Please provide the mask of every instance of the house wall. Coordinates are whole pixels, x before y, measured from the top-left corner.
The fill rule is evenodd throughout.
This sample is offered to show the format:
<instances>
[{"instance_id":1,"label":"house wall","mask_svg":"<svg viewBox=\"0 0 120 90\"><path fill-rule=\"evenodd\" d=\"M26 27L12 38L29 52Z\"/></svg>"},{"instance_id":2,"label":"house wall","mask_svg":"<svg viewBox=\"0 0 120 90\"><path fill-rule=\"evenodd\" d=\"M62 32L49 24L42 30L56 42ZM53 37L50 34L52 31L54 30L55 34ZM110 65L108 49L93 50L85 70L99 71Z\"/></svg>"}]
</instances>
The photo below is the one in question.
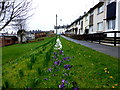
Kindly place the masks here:
<instances>
[{"instance_id":1,"label":"house wall","mask_svg":"<svg viewBox=\"0 0 120 90\"><path fill-rule=\"evenodd\" d=\"M14 37L0 37L0 47L5 46L11 45L17 43L16 41L12 39Z\"/></svg>"},{"instance_id":2,"label":"house wall","mask_svg":"<svg viewBox=\"0 0 120 90\"><path fill-rule=\"evenodd\" d=\"M83 22L83 31L85 34L85 29L89 29L89 14L85 16L84 15Z\"/></svg>"},{"instance_id":3,"label":"house wall","mask_svg":"<svg viewBox=\"0 0 120 90\"><path fill-rule=\"evenodd\" d=\"M85 18L86 18L84 15L83 20L83 30L82 34L86 33L85 32L86 22Z\"/></svg>"},{"instance_id":4,"label":"house wall","mask_svg":"<svg viewBox=\"0 0 120 90\"><path fill-rule=\"evenodd\" d=\"M120 31L120 24L119 26L120 22L120 12L119 14L120 10L120 0L115 0L117 1L113 0L110 0L110 3L115 2L116 2L116 17L115 21L116 19L115 24L115 29L114 30L112 29L108 29L108 23L107 20L105 25L106 25L105 31L107 32L110 31ZM114 33L109 33L108 32L107 37L114 37ZM107 10L107 8L108 2L106 2L106 12ZM120 32L119 35L117 32L117 37L119 37L120 36ZM107 14L107 12L105 13Z\"/></svg>"},{"instance_id":5,"label":"house wall","mask_svg":"<svg viewBox=\"0 0 120 90\"><path fill-rule=\"evenodd\" d=\"M68 29L72 31L70 32L75 34L75 31L74 33L73 28L77 28L76 27L78 28L77 34L84 34L86 27L88 27L89 31L89 33L94 33L103 32L116 31L120 31L120 24L119 26L120 22L120 12L119 14L120 10L120 0L101 0L99 0L103 2L100 2L97 4L87 12L87 13L89 17L87 22L86 20L86 16L81 16L84 18L80 20L80 25L78 22L77 25L74 25L74 24ZM116 21L115 30L111 29L108 29L108 21L106 20L107 18L108 17L114 13L107 15L107 12L108 11L109 12L112 12L108 10L110 10L110 8L107 10L107 6L107 5L113 2L114 2L116 1L116 7L117 5L116 10ZM102 12L98 14L98 9L101 4L103 7L103 12ZM102 29L100 30L98 30L98 23L101 23L99 22L103 22ZM110 37L114 35L115 34L109 33L111 34L107 34L108 37ZM90 26L92 26L93 24L93 30L94 31L90 30ZM81 23L83 20L83 28L81 27ZM120 36L120 34L118 35L117 33L117 36ZM93 20L92 17L92 13L93 15ZM79 31L80 29L80 33Z\"/></svg>"},{"instance_id":6,"label":"house wall","mask_svg":"<svg viewBox=\"0 0 120 90\"><path fill-rule=\"evenodd\" d=\"M80 22L80 33L81 35L84 34L84 29L83 31L84 23L82 28L82 25L83 19L81 19Z\"/></svg>"},{"instance_id":7,"label":"house wall","mask_svg":"<svg viewBox=\"0 0 120 90\"><path fill-rule=\"evenodd\" d=\"M81 29L80 31L81 26L80 25L82 24L79 24L80 20L79 20L77 24L78 32L77 32L79 36Z\"/></svg>"},{"instance_id":8,"label":"house wall","mask_svg":"<svg viewBox=\"0 0 120 90\"><path fill-rule=\"evenodd\" d=\"M105 17L106 13L105 15L106 11L105 10L105 4L103 4L103 12L98 14L98 9L97 7L94 11L94 20L93 24L94 22L93 29L93 33L102 32L106 31L105 30L105 19L104 21ZM98 31L98 23L101 23L99 22L103 22L103 29Z\"/></svg>"},{"instance_id":9,"label":"house wall","mask_svg":"<svg viewBox=\"0 0 120 90\"><path fill-rule=\"evenodd\" d=\"M117 4L118 2L117 7L117 15L118 19L117 17L118 22L117 20L118 31L120 31L120 0L118 0Z\"/></svg>"},{"instance_id":10,"label":"house wall","mask_svg":"<svg viewBox=\"0 0 120 90\"><path fill-rule=\"evenodd\" d=\"M27 40L25 34L22 38L22 42L25 42ZM18 38L19 44L21 40L21 39L19 35Z\"/></svg>"}]
</instances>

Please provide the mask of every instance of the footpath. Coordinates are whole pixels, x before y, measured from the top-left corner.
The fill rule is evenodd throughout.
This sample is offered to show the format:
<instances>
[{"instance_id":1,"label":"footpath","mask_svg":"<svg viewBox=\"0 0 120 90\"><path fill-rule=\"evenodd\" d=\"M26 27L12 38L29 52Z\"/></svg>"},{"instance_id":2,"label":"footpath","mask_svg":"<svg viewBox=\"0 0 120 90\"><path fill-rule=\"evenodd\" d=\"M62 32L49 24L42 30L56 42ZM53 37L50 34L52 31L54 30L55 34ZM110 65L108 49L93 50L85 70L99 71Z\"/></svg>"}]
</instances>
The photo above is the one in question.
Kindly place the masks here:
<instances>
[{"instance_id":1,"label":"footpath","mask_svg":"<svg viewBox=\"0 0 120 90\"><path fill-rule=\"evenodd\" d=\"M73 42L80 44L87 47L91 48L95 50L103 53L109 55L113 57L120 58L119 51L120 53L120 47L110 46L105 45L96 43L93 43L85 41L73 39L65 36L61 35L62 37Z\"/></svg>"}]
</instances>

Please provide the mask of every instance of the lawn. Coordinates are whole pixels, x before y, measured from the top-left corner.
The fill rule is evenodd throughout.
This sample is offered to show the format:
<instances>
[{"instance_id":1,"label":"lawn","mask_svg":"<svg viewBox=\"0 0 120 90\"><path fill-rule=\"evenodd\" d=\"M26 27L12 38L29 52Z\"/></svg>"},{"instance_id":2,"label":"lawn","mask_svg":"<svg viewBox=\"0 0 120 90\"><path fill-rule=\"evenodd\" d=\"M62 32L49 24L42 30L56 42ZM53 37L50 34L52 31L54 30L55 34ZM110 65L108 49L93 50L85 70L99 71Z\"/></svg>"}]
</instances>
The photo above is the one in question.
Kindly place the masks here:
<instances>
[{"instance_id":1,"label":"lawn","mask_svg":"<svg viewBox=\"0 0 120 90\"><path fill-rule=\"evenodd\" d=\"M50 38L44 38L45 40L38 42L23 44L19 44L8 46L2 48L2 55L3 53L2 62L3 64L11 61L15 59L20 58L20 57L26 55L24 54L28 54L32 52L34 51L32 50L38 49L36 48L40 48L38 47L45 43L49 42Z\"/></svg>"},{"instance_id":2,"label":"lawn","mask_svg":"<svg viewBox=\"0 0 120 90\"><path fill-rule=\"evenodd\" d=\"M43 41L27 44L16 45L5 47L3 49L3 65L2 69L3 69L2 75L3 75L2 79L3 79L2 83L2 87L5 88L59 88L57 87L62 88L62 87L67 88L118 88L118 84L120 84L118 78L118 59L104 54L91 49L83 46L64 39L64 38L60 37L60 38L62 45L62 50L58 50L54 49L55 43L56 43L55 39L57 38L53 37L51 38L47 38Z\"/></svg>"}]
</instances>

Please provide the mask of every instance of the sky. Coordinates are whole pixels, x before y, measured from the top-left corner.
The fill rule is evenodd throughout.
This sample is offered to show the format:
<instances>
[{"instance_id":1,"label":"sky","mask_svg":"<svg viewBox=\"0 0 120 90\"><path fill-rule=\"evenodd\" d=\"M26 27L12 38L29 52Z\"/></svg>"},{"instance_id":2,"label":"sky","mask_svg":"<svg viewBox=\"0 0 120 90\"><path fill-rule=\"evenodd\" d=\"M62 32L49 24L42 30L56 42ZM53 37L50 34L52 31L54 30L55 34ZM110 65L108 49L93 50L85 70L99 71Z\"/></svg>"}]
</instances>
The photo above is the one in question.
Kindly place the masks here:
<instances>
[{"instance_id":1,"label":"sky","mask_svg":"<svg viewBox=\"0 0 120 90\"><path fill-rule=\"evenodd\" d=\"M81 16L91 8L99 2L99 0L33 0L32 3L33 1L32 7L37 9L35 9L33 10L34 14L29 20L28 23L28 29L31 30L38 30L38 29L43 31L54 30L54 26L56 23L56 13L58 17L58 25L63 25L63 24L65 25L70 24L76 19L80 16Z\"/></svg>"}]
</instances>

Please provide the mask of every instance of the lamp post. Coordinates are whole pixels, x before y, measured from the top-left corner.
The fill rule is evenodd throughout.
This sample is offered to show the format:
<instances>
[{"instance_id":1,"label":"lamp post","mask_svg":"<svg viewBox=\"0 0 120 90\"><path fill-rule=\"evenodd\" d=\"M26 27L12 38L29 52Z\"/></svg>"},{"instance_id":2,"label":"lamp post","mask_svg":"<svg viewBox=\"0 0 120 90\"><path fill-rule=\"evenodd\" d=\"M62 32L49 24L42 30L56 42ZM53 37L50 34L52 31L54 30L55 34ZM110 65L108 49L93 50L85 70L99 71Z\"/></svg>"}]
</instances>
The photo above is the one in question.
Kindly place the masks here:
<instances>
[{"instance_id":1,"label":"lamp post","mask_svg":"<svg viewBox=\"0 0 120 90\"><path fill-rule=\"evenodd\" d=\"M56 15L56 36L57 34L57 13Z\"/></svg>"}]
</instances>

